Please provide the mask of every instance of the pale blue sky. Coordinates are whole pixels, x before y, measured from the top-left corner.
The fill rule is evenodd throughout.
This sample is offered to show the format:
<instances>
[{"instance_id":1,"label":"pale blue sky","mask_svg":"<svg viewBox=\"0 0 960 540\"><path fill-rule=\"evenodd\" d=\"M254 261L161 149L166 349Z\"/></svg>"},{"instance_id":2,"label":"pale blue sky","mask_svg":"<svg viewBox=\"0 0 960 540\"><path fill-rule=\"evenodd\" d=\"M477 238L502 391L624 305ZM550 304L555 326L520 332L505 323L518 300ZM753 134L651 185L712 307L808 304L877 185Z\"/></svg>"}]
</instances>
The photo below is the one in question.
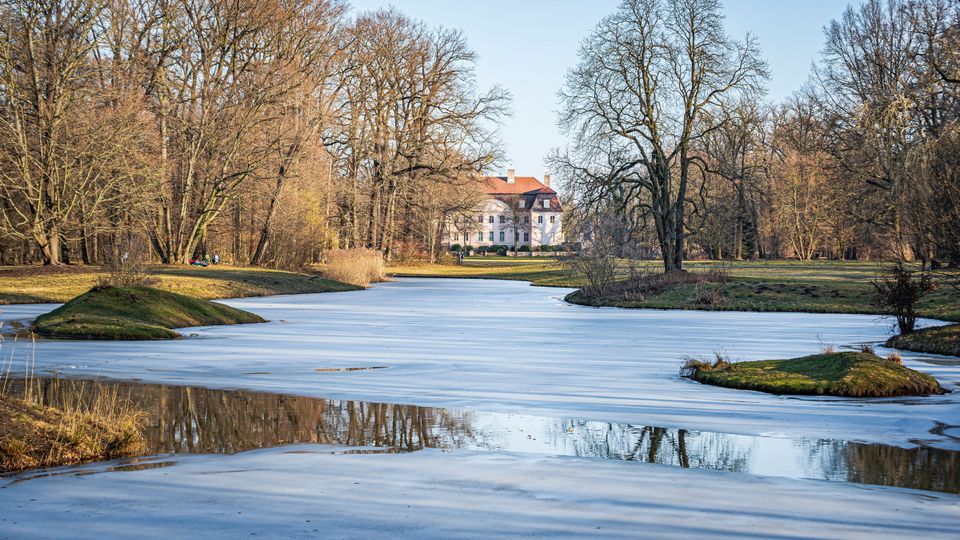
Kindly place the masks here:
<instances>
[{"instance_id":1,"label":"pale blue sky","mask_svg":"<svg viewBox=\"0 0 960 540\"><path fill-rule=\"evenodd\" d=\"M499 83L513 94L513 115L505 121L501 131L507 154L502 170L512 166L521 175L541 176L545 171L544 160L550 149L567 143L556 127L557 94L567 70L576 63L579 43L603 17L616 9L620 0L351 0L354 8L361 11L391 6L430 25L440 25L463 30L470 46L478 53L477 79L480 89ZM849 0L724 0L728 34L742 38L748 31L758 38L770 67L769 99L779 101L789 96L806 81L812 62L817 58L823 42L823 27L842 13Z\"/></svg>"}]
</instances>

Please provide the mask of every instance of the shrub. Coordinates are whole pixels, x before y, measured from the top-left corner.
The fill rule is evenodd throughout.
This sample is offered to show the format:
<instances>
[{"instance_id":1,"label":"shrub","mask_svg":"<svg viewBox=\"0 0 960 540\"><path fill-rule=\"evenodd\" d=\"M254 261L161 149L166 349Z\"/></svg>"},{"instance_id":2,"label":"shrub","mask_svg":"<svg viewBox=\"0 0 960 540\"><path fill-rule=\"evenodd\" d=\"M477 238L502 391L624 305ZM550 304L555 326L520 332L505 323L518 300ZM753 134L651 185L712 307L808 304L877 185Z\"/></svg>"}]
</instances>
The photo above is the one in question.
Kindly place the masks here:
<instances>
[{"instance_id":1,"label":"shrub","mask_svg":"<svg viewBox=\"0 0 960 540\"><path fill-rule=\"evenodd\" d=\"M895 353L891 353L887 356L887 360L897 364L902 365L903 363L903 359L901 355L897 353L893 352Z\"/></svg>"},{"instance_id":2,"label":"shrub","mask_svg":"<svg viewBox=\"0 0 960 540\"><path fill-rule=\"evenodd\" d=\"M463 250L462 246L458 243L456 243L451 245L450 250L451 252L455 252L455 253L459 252Z\"/></svg>"},{"instance_id":3,"label":"shrub","mask_svg":"<svg viewBox=\"0 0 960 540\"><path fill-rule=\"evenodd\" d=\"M532 250L531 249L529 245L524 244L519 247L519 251L522 252L529 252Z\"/></svg>"},{"instance_id":4,"label":"shrub","mask_svg":"<svg viewBox=\"0 0 960 540\"><path fill-rule=\"evenodd\" d=\"M895 317L897 325L901 334L907 334L913 332L918 318L917 307L918 302L935 288L930 274L925 271L915 272L907 270L901 262L894 266L882 271L878 277L872 281L875 304L889 316Z\"/></svg>"},{"instance_id":5,"label":"shrub","mask_svg":"<svg viewBox=\"0 0 960 540\"><path fill-rule=\"evenodd\" d=\"M152 287L159 284L159 280L148 273L143 249L118 249L106 260L103 266L107 273L98 277L96 284L97 288L110 287Z\"/></svg>"},{"instance_id":6,"label":"shrub","mask_svg":"<svg viewBox=\"0 0 960 540\"><path fill-rule=\"evenodd\" d=\"M403 263L408 263L412 262L430 260L429 253L422 242L411 240L395 240L392 245L391 252L392 260ZM383 281L381 279L374 281Z\"/></svg>"},{"instance_id":7,"label":"shrub","mask_svg":"<svg viewBox=\"0 0 960 540\"><path fill-rule=\"evenodd\" d=\"M333 250L326 253L326 262L323 268L323 274L330 279L365 287L371 283L385 281L385 265L382 253L376 250L365 248L353 248L341 250Z\"/></svg>"},{"instance_id":8,"label":"shrub","mask_svg":"<svg viewBox=\"0 0 960 540\"><path fill-rule=\"evenodd\" d=\"M858 349L860 352L870 354L875 354L875 352L874 347L870 344L866 343L859 345Z\"/></svg>"},{"instance_id":9,"label":"shrub","mask_svg":"<svg viewBox=\"0 0 960 540\"><path fill-rule=\"evenodd\" d=\"M615 282L619 266L619 260L614 256L599 246L591 246L590 250L586 249L576 256L568 259L566 263L576 276L580 277L586 282L582 290L590 296L602 296L610 292Z\"/></svg>"}]
</instances>

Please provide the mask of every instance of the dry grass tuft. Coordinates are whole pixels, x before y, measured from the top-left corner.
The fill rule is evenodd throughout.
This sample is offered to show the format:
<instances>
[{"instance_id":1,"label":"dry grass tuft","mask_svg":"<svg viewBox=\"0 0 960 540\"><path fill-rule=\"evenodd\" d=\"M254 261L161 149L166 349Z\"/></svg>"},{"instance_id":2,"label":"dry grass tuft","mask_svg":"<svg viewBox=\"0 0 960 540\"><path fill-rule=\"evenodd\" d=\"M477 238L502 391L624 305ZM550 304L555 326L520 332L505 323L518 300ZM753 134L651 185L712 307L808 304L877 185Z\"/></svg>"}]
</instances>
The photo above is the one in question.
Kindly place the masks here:
<instances>
[{"instance_id":1,"label":"dry grass tuft","mask_svg":"<svg viewBox=\"0 0 960 540\"><path fill-rule=\"evenodd\" d=\"M898 353L893 352L895 353L890 353L886 358L887 360L897 364L899 365L903 365L903 357Z\"/></svg>"},{"instance_id":2,"label":"dry grass tuft","mask_svg":"<svg viewBox=\"0 0 960 540\"><path fill-rule=\"evenodd\" d=\"M715 358L713 362L705 361L690 357L686 358L680 372L681 377L691 378L695 377L698 372L703 371L723 370L729 368L732 364L728 357L718 352L714 353Z\"/></svg>"},{"instance_id":3,"label":"dry grass tuft","mask_svg":"<svg viewBox=\"0 0 960 540\"><path fill-rule=\"evenodd\" d=\"M382 253L376 250L365 248L355 248L351 249L329 251L326 255L326 261L321 272L329 279L364 287L376 282L384 281L386 277L386 268Z\"/></svg>"},{"instance_id":4,"label":"dry grass tuft","mask_svg":"<svg viewBox=\"0 0 960 540\"><path fill-rule=\"evenodd\" d=\"M28 358L24 366L26 376L23 380L10 378L14 355L8 352L0 369L0 471L18 471L32 468L57 466L140 455L148 450L143 428L147 418L145 412L135 408L127 397L120 395L117 388L94 386L95 390L89 390L87 382L56 379L44 382L33 377L32 360ZM9 344L0 341L0 353ZM46 403L55 403L57 407L49 407Z\"/></svg>"},{"instance_id":5,"label":"dry grass tuft","mask_svg":"<svg viewBox=\"0 0 960 540\"><path fill-rule=\"evenodd\" d=\"M33 468L67 465L97 460L105 460L142 454L146 449L146 442L142 433L145 416L143 412L132 408L121 401L115 392L102 392L90 407L58 409L37 405L21 399L0 395L0 434L0 471L16 471Z\"/></svg>"}]
</instances>

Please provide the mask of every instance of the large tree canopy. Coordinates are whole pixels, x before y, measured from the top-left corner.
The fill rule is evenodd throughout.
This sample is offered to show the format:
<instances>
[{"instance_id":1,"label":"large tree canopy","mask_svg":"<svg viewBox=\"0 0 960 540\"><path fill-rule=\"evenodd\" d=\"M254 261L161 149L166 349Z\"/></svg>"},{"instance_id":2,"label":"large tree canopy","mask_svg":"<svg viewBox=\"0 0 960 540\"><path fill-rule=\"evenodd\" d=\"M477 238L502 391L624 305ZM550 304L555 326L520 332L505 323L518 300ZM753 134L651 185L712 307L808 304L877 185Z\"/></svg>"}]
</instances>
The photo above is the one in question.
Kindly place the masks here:
<instances>
[{"instance_id":1,"label":"large tree canopy","mask_svg":"<svg viewBox=\"0 0 960 540\"><path fill-rule=\"evenodd\" d=\"M710 114L725 101L758 92L766 70L755 41L749 36L743 41L734 41L725 34L718 0L625 0L616 12L603 20L581 47L579 64L569 72L562 96L561 124L576 142L566 153L554 156L553 162L574 188L580 209L589 211L614 206L632 222L653 221L665 271L683 270L685 237L689 234L688 211L698 195L691 190L691 177L705 174L702 158L696 152L694 144L721 125L720 115Z\"/></svg>"}]
</instances>

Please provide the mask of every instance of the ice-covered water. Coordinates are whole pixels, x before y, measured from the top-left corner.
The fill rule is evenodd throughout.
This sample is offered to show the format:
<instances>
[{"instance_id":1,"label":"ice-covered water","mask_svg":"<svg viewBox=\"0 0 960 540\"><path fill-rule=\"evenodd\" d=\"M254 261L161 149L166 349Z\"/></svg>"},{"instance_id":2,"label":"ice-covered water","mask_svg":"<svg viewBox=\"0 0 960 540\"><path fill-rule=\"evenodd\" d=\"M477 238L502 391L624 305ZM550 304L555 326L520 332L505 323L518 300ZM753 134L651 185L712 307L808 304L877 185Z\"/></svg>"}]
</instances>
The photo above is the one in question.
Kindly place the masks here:
<instances>
[{"instance_id":1,"label":"ice-covered water","mask_svg":"<svg viewBox=\"0 0 960 540\"><path fill-rule=\"evenodd\" d=\"M722 352L737 360L788 357L818 352L823 346L881 342L889 335L889 323L872 316L661 311L596 309L564 304L565 290L537 288L518 282L405 279L357 292L232 300L226 303L264 315L268 324L190 329L186 340L132 343L45 341L32 345L7 339L3 351L4 370L86 376L354 400L447 407L471 421L463 436L492 431L497 445L480 453L458 443L404 454L371 453L370 447L283 446L231 455L164 455L135 464L107 463L42 473L52 475L4 485L0 492L0 537L32 538L309 537L511 538L533 536L825 538L956 538L960 532L960 497L947 493L764 476L785 465L834 472L854 482L889 482L856 476L857 466L878 459L903 479L917 476L899 449L880 450L849 441L960 448L960 393L920 398L877 400L783 397L697 385L676 376L683 358ZM731 434L761 436L750 452L767 457L740 470L737 453L722 471L578 457L585 450L649 456L656 440L658 453L681 460L728 455L716 450L743 439ZM307 436L285 423L301 417L283 413L279 425L266 414L251 416L292 441L369 445L381 436L403 434L375 422L372 441L361 421L358 438L314 437L318 424L357 433L351 416L312 424ZM266 442L231 440L227 423L201 424L199 402L191 399L183 417L170 444L202 444L212 431L221 451L231 451ZM957 364L906 353L906 364L937 376L946 388L956 389L960 376ZM237 411L327 410L335 404L268 396ZM432 425L388 407L382 418L412 420L433 435L454 419L440 415ZM13 306L0 309L0 319L24 320L53 306ZM796 441L841 440L841 448L797 448ZM543 453L544 437L563 443ZM826 461L796 463L797 455Z\"/></svg>"},{"instance_id":2,"label":"ice-covered water","mask_svg":"<svg viewBox=\"0 0 960 540\"><path fill-rule=\"evenodd\" d=\"M874 316L846 315L598 309L567 304L561 298L570 290L534 287L522 282L436 279L401 279L364 291L230 300L225 303L258 313L271 321L266 324L185 329L186 340L147 342L92 342L42 341L33 346L6 341L5 360L13 346L14 371L33 361L39 374L82 375L221 388L237 388L311 396L584 419L717 432L879 442L907 446L918 441L944 448L960 449L956 425L960 423L960 393L909 399L863 400L785 397L704 386L679 378L678 369L686 356L710 357L718 351L736 360L794 357L819 352L825 344L840 347L883 342L890 334L890 322ZM960 367L923 362L920 355L905 354L908 365L935 375L946 388L958 388ZM50 306L4 308L20 318L48 310ZM369 367L382 369L340 370Z\"/></svg>"}]
</instances>

